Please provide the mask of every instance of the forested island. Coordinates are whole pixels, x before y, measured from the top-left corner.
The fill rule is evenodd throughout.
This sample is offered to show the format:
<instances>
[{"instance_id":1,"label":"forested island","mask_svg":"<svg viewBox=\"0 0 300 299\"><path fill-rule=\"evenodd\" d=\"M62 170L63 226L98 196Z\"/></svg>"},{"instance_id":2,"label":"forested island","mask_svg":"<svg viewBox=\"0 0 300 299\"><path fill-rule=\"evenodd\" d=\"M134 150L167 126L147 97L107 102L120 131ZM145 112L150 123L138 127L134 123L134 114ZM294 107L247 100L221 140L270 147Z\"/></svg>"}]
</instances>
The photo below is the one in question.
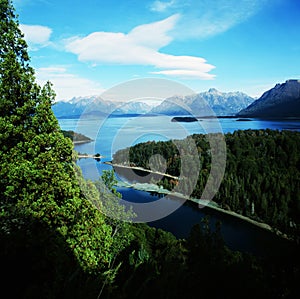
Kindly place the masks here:
<instances>
[{"instance_id":1,"label":"forested island","mask_svg":"<svg viewBox=\"0 0 300 299\"><path fill-rule=\"evenodd\" d=\"M300 230L300 132L268 130L241 130L225 134L225 139L227 147L227 155L225 175L218 191L213 200L223 209L231 210L260 222L264 222L286 234L299 242ZM191 193L190 178L197 170L197 164L190 164L182 177L181 168L181 158L174 141L141 143L130 148L118 151L113 158L113 163L120 164L124 163L129 151L129 160L130 164L150 170L149 160L152 156L161 155L166 161L166 173L173 176L181 176L180 189L183 194L188 194L195 198L201 198L205 186L210 172L211 164L211 156L210 145L206 135L199 134L188 137L193 139L197 146L201 168L196 186ZM170 190L174 189L178 182L165 177L156 183Z\"/></svg>"},{"instance_id":2,"label":"forested island","mask_svg":"<svg viewBox=\"0 0 300 299\"><path fill-rule=\"evenodd\" d=\"M185 116L187 117L174 117L170 120L173 122L195 122L199 120L195 117Z\"/></svg>"},{"instance_id":3,"label":"forested island","mask_svg":"<svg viewBox=\"0 0 300 299\"><path fill-rule=\"evenodd\" d=\"M0 0L0 195L0 233L1 293L9 298L80 299L112 298L116 299L135 298L177 299L206 297L213 298L297 298L299 294L299 248L295 242L285 251L273 247L266 257L257 257L244 253L231 251L225 246L220 233L221 223L217 224L215 230L210 229L208 218L193 228L188 238L179 240L169 233L143 224L132 224L135 214L118 203L119 194L114 187L116 181L112 171L104 171L101 179L94 182L84 179L75 161L74 146L70 138L65 137L60 128L51 108L56 98L50 82L40 87L36 82L34 69L30 65L27 49L11 0ZM299 211L299 180L299 142L298 135L288 132L259 131L255 132L237 132L226 137L230 149L228 153L229 167L223 188L219 192L238 192L230 196L232 203L225 203L245 213L251 213L253 203L256 217L266 217L295 235L299 223L296 218ZM202 152L203 178L209 169L209 149L204 136L194 136ZM259 168L252 159L242 159L248 150L250 157L255 157L255 152L262 154L266 149L269 156L260 157ZM168 162L168 171L176 174L179 161L174 155L176 164ZM259 181L266 198L256 190ZM199 188L195 192L200 191L204 181L199 180ZM291 191L287 198L285 193L289 187ZM222 204L223 199L219 196L217 200ZM266 179L262 174L270 172ZM136 157L135 164L142 159ZM261 204L256 199L261 198Z\"/></svg>"}]
</instances>

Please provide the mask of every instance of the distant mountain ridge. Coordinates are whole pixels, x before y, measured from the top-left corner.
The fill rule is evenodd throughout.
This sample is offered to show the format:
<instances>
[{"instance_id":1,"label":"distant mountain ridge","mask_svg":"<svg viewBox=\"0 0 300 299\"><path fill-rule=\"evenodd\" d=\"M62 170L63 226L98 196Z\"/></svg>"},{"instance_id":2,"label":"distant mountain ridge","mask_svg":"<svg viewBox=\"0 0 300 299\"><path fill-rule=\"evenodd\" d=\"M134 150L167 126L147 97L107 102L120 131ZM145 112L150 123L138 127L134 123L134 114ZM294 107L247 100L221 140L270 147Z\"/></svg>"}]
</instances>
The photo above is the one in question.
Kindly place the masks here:
<instances>
[{"instance_id":1,"label":"distant mountain ridge","mask_svg":"<svg viewBox=\"0 0 300 299\"><path fill-rule=\"evenodd\" d=\"M300 80L295 79L291 79L282 84L276 84L275 87L267 91L258 99L251 104L246 108L240 111L236 116L243 117L258 117L267 118L300 117Z\"/></svg>"},{"instance_id":2,"label":"distant mountain ridge","mask_svg":"<svg viewBox=\"0 0 300 299\"><path fill-rule=\"evenodd\" d=\"M53 107L54 114L59 118L68 117L80 117L82 114L95 116L131 114L144 114L148 113L170 115L188 115L192 113L196 116L203 116L212 115L212 111L216 116L234 115L254 101L255 99L241 92L232 92L224 93L212 88L209 91L188 96L174 96L164 100L158 105L154 107L147 104L141 101L123 102L108 101L103 99L99 96L85 97L76 97L67 102L62 101L56 103Z\"/></svg>"},{"instance_id":3,"label":"distant mountain ridge","mask_svg":"<svg viewBox=\"0 0 300 299\"><path fill-rule=\"evenodd\" d=\"M255 99L241 92L221 92L213 88L201 93L183 97L176 96L169 98L164 101L159 105L151 110L151 112L156 114L179 115L188 115L192 113L195 116L206 116L214 114L218 116L233 116L241 110L251 104Z\"/></svg>"},{"instance_id":4,"label":"distant mountain ridge","mask_svg":"<svg viewBox=\"0 0 300 299\"><path fill-rule=\"evenodd\" d=\"M154 107L141 101L123 102L110 101L102 99L100 96L84 97L76 97L67 102L58 102L53 107L54 114L59 118L67 117L70 118L80 117L83 113L88 116L102 116L113 115L118 116L126 114L132 115L149 113L176 116L180 115L209 116L213 114L217 116L253 117L270 118L300 117L300 80L295 79L291 79L281 84L277 84L271 89L267 91L257 100L241 92L221 92L213 88L210 89L206 92L185 96L174 96L166 99L158 105Z\"/></svg>"},{"instance_id":5,"label":"distant mountain ridge","mask_svg":"<svg viewBox=\"0 0 300 299\"><path fill-rule=\"evenodd\" d=\"M63 101L57 102L52 108L54 113L58 118L75 117L79 117L83 114L86 116L105 116L113 114L115 115L130 114L141 114L149 112L151 109L153 107L143 102L120 102L105 100L98 96L92 96L90 97L76 97L67 102Z\"/></svg>"}]
</instances>

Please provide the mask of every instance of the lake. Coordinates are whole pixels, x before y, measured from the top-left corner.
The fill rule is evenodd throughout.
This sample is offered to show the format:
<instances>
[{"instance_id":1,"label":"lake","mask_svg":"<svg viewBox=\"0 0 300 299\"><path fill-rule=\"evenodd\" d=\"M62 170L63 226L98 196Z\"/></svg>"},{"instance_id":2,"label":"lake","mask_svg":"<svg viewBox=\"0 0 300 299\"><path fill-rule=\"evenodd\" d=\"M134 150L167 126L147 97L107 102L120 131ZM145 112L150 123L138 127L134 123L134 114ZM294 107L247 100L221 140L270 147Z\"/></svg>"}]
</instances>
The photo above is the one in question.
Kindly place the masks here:
<instances>
[{"instance_id":1,"label":"lake","mask_svg":"<svg viewBox=\"0 0 300 299\"><path fill-rule=\"evenodd\" d=\"M218 132L232 132L236 130L257 129L300 130L300 121L294 120L264 120L254 119L250 121L237 121L237 119L204 119L198 122L189 122L179 123L171 121L172 117L164 116L149 116L145 117L114 117L94 119L59 119L59 124L63 130L73 130L95 140L90 143L75 145L77 152L91 154L99 153L104 157L99 163L93 159L79 159L78 164L82 170L84 177L93 180L98 179L104 169L111 169L110 165L102 164L106 161L111 161L113 154L118 150L141 142L178 139L182 139L191 134ZM190 202L186 202L177 208L175 203L166 198L159 198L162 205L168 207L174 205L176 209L170 215L148 223L149 225L169 231L179 238L187 237L193 225L200 222L205 216L209 216L212 228L217 220L222 221L222 234L226 244L232 249L251 252L257 254L268 254L268 250L280 246L289 246L283 240L270 232L234 217L206 208L199 208L197 204ZM122 187L118 189L126 202L142 203L154 201L158 199L150 193ZM119 181L124 179L118 176Z\"/></svg>"}]
</instances>

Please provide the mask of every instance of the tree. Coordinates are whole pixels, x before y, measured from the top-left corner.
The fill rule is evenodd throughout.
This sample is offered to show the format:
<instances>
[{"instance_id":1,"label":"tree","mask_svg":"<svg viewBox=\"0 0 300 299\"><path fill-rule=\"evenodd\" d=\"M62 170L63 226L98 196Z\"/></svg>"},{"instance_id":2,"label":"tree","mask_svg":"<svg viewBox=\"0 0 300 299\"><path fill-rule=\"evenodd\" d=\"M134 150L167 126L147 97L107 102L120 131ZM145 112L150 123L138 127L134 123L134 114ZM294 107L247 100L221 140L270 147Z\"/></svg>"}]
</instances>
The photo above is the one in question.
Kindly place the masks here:
<instances>
[{"instance_id":1,"label":"tree","mask_svg":"<svg viewBox=\"0 0 300 299\"><path fill-rule=\"evenodd\" d=\"M58 122L51 109L55 95L49 82L42 88L35 83L34 71L29 65L29 59L26 43L20 30L18 24L11 1L7 0L0 0L0 137L0 175L1 213L1 228L6 227L1 233L12 234L21 227L30 229L27 219L34 219L60 235L76 259L80 267L88 273L97 273L101 276L106 277L105 271L110 264L113 257L111 251L113 242L112 229L105 221L105 216L92 203L82 190L82 185L86 184L80 174L76 176L77 169L72 158L73 146L70 138L65 138L61 132ZM78 184L82 180L81 186Z\"/></svg>"},{"instance_id":2,"label":"tree","mask_svg":"<svg viewBox=\"0 0 300 299\"><path fill-rule=\"evenodd\" d=\"M113 170L104 170L100 180L99 180L94 183L99 193L98 198L100 208L103 213L107 216L105 220L108 225L112 228L113 245L110 252L114 255L114 259L116 259L117 255L129 244L132 238L131 230L128 223L132 222L133 218L136 216L131 209L126 209L124 205L120 204L121 194L117 191L116 187L117 181Z\"/></svg>"},{"instance_id":3,"label":"tree","mask_svg":"<svg viewBox=\"0 0 300 299\"><path fill-rule=\"evenodd\" d=\"M29 57L27 53L27 46L18 25L11 2L6 0L1 0L0 3L0 91L0 156L3 161L9 159L11 155L10 150L20 142L24 141L24 129L30 125L31 117L35 110L38 100L38 94L40 89L34 82L34 71L29 65ZM0 188L1 193L4 193L7 183L6 172L8 168L1 167L0 174L1 179Z\"/></svg>"}]
</instances>

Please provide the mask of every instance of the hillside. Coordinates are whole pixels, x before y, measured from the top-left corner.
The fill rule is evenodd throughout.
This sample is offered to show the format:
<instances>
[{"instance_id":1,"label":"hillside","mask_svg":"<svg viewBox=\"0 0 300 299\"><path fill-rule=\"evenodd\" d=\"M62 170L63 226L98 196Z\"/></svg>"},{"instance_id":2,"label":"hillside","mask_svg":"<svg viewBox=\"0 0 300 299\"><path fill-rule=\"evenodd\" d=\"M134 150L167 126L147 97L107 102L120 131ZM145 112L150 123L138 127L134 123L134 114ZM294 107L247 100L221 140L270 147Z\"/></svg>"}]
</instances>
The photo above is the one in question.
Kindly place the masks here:
<instances>
[{"instance_id":1,"label":"hillside","mask_svg":"<svg viewBox=\"0 0 300 299\"><path fill-rule=\"evenodd\" d=\"M227 157L225 174L220 187L213 200L218 203L221 207L253 219L257 221L266 223L299 241L300 225L299 221L300 211L300 191L299 187L300 179L300 132L286 131L275 131L268 129L264 130L253 130L237 131L224 135L227 147ZM113 163L121 165L125 162L146 169L153 169L150 163L151 156L162 155L166 162L166 173L170 175L180 177L179 183L165 178L157 182L166 189L175 190L183 194L190 195L195 198L201 198L208 179L209 171L212 167L211 160L210 146L205 135L195 134L191 136L196 143L201 159L201 171L197 169L196 163L192 164L187 168L182 167L182 159L174 141L140 143L130 148L117 151L113 157ZM191 184L191 180L198 171L199 175L195 189ZM157 159L155 165L159 166L161 162ZM184 139L183 144L188 143L188 139ZM129 151L129 161L126 159ZM218 138L217 133L213 138ZM188 154L184 154L187 160ZM151 180L151 176L145 179Z\"/></svg>"},{"instance_id":2,"label":"hillside","mask_svg":"<svg viewBox=\"0 0 300 299\"><path fill-rule=\"evenodd\" d=\"M300 80L288 80L282 84L276 84L275 87L265 92L261 97L246 108L240 111L236 116L243 117L261 117L265 118L300 117Z\"/></svg>"}]
</instances>

